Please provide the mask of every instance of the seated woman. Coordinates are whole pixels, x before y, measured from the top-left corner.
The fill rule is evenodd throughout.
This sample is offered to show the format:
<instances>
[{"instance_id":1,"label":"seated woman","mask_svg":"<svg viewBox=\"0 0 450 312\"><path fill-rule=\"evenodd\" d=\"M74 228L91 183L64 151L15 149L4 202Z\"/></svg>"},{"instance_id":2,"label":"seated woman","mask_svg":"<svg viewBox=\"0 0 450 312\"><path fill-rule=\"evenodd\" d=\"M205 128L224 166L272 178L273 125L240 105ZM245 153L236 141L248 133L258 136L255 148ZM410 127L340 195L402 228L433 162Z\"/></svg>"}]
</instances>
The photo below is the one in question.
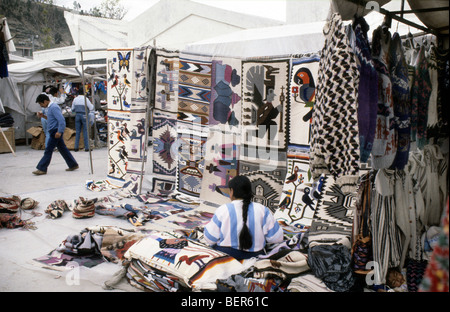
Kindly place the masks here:
<instances>
[{"instance_id":1,"label":"seated woman","mask_svg":"<svg viewBox=\"0 0 450 312\"><path fill-rule=\"evenodd\" d=\"M268 208L261 204L251 201L253 196L250 180L244 176L237 176L229 181L230 197L232 202L221 206L217 209L212 219L204 228L204 237L207 243L215 249L226 253L238 260L248 259L263 254L266 243L279 243L283 241L283 231L274 218L271 212Z\"/></svg>"}]
</instances>

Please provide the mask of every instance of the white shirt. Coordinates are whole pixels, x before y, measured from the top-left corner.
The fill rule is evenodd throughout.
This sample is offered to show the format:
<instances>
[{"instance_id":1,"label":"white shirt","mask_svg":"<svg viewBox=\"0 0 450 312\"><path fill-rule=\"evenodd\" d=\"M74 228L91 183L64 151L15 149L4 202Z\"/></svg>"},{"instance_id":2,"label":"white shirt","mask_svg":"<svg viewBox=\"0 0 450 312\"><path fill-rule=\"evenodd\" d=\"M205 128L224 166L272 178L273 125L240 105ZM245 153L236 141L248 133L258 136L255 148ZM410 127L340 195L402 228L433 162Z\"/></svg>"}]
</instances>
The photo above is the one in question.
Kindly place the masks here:
<instances>
[{"instance_id":1,"label":"white shirt","mask_svg":"<svg viewBox=\"0 0 450 312\"><path fill-rule=\"evenodd\" d=\"M64 103L66 98L66 94L62 94L58 97L54 97L53 95L49 94L47 94L49 98L51 103L62 104Z\"/></svg>"},{"instance_id":2,"label":"white shirt","mask_svg":"<svg viewBox=\"0 0 450 312\"><path fill-rule=\"evenodd\" d=\"M83 95L79 95L73 100L72 105L72 111L78 113L84 113L85 111L85 100ZM93 105L87 97L86 99L86 103L87 107L89 110L90 111L94 110L94 106Z\"/></svg>"}]
</instances>

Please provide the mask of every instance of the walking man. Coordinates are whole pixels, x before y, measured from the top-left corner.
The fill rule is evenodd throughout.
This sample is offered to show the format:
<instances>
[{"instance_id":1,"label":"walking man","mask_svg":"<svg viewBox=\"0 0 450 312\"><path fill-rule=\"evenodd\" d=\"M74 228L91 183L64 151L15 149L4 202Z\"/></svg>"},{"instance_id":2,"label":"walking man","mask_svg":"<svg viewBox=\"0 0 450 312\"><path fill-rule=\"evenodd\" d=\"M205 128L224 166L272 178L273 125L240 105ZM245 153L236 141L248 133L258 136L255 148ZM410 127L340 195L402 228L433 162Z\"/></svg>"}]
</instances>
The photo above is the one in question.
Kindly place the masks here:
<instances>
[{"instance_id":1,"label":"walking man","mask_svg":"<svg viewBox=\"0 0 450 312\"><path fill-rule=\"evenodd\" d=\"M47 124L49 135L49 140L44 152L44 154L37 166L37 170L32 173L36 175L43 175L47 173L47 169L50 163L55 146L68 165L67 171L73 171L80 167L66 146L63 139L63 133L66 127L66 123L60 108L57 103L53 102L51 103L48 96L44 94L40 94L35 101L43 108L47 108Z\"/></svg>"}]
</instances>

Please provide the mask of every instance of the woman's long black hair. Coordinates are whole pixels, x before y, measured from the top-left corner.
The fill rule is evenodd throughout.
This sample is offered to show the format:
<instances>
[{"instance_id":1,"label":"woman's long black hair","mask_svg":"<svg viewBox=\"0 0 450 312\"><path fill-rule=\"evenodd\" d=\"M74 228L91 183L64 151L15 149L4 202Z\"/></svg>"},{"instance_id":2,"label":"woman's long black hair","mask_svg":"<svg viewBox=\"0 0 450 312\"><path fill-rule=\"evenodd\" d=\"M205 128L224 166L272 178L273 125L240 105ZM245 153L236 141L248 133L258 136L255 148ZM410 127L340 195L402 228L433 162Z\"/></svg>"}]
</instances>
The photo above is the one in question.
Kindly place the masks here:
<instances>
[{"instance_id":1,"label":"woman's long black hair","mask_svg":"<svg viewBox=\"0 0 450 312\"><path fill-rule=\"evenodd\" d=\"M228 186L231 189L233 189L233 196L237 199L243 199L243 208L242 206L243 214L243 227L240 233L239 238L240 249L250 249L252 245L252 237L247 225L248 209L252 199L253 195L251 187L251 183L249 179L245 176L237 176L229 181Z\"/></svg>"}]
</instances>

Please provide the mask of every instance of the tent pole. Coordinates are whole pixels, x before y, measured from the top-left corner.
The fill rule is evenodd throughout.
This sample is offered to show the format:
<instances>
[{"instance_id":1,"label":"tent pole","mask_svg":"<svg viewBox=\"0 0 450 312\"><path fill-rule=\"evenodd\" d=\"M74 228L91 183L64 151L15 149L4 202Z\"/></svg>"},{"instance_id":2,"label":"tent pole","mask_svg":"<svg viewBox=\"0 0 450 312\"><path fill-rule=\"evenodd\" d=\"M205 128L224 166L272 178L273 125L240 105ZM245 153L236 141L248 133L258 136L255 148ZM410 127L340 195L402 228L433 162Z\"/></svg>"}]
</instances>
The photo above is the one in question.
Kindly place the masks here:
<instances>
[{"instance_id":1,"label":"tent pole","mask_svg":"<svg viewBox=\"0 0 450 312\"><path fill-rule=\"evenodd\" d=\"M97 147L99 146L98 139L98 135L96 121L95 114L94 116L94 146ZM94 106L94 111L95 109L95 103L94 99L95 87L95 81L93 77L91 80L91 102Z\"/></svg>"},{"instance_id":2,"label":"tent pole","mask_svg":"<svg viewBox=\"0 0 450 312\"><path fill-rule=\"evenodd\" d=\"M144 165L147 159L148 141L148 131L149 133L148 127L149 123L148 122L150 118L150 108L149 110L151 98L150 94L148 94L148 99L146 103L146 108L145 113L146 111L145 126L145 130L144 149L143 148L144 153L142 159L141 166L140 179L138 195L140 195L142 191L142 185L144 173ZM148 54L147 56L148 47L146 50L145 60L147 61L147 70L149 66ZM147 77L147 86L150 81L150 77ZM150 73L147 74L150 75Z\"/></svg>"},{"instance_id":3,"label":"tent pole","mask_svg":"<svg viewBox=\"0 0 450 312\"><path fill-rule=\"evenodd\" d=\"M23 85L22 94L22 99L24 110L25 116L24 114L25 131L25 140L26 146L28 146L28 142L27 129L28 120L27 115L27 106L28 106L25 101L25 88Z\"/></svg>"},{"instance_id":4,"label":"tent pole","mask_svg":"<svg viewBox=\"0 0 450 312\"><path fill-rule=\"evenodd\" d=\"M89 125L88 112L85 90L85 81L84 68L83 51L81 46L80 48L81 63L82 73L83 95L84 95L85 114L86 118L86 124L88 139L88 144L90 159L90 171L92 175L93 173L93 169L92 154L90 146L90 133L88 125Z\"/></svg>"}]
</instances>

